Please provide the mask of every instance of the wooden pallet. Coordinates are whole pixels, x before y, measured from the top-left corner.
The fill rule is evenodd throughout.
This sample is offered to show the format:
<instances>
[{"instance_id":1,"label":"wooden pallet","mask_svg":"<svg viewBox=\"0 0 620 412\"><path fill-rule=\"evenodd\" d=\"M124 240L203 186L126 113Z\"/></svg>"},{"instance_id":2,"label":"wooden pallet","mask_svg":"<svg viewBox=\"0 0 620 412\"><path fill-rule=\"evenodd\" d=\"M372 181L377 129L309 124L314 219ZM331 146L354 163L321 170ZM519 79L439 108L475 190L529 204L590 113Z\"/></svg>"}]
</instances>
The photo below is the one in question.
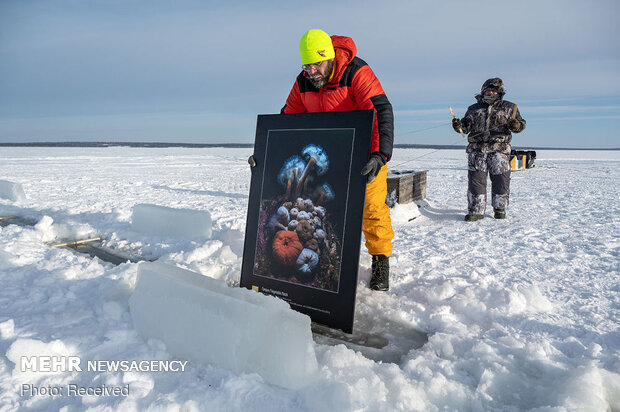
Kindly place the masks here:
<instances>
[{"instance_id":1,"label":"wooden pallet","mask_svg":"<svg viewBox=\"0 0 620 412\"><path fill-rule=\"evenodd\" d=\"M405 171L392 171L388 174L387 181L387 191L388 193L386 202L391 208L397 203L403 204L410 203L415 200L426 199L426 189L427 171L417 171L407 170Z\"/></svg>"}]
</instances>

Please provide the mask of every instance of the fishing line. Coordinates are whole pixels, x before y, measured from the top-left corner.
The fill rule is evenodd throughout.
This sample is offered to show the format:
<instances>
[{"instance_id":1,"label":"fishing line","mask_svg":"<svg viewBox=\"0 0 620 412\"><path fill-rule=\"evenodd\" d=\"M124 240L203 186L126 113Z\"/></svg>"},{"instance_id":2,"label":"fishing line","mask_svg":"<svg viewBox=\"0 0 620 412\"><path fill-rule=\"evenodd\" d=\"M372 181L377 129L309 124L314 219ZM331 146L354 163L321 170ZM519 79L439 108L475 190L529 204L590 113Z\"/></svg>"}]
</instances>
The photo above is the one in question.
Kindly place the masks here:
<instances>
[{"instance_id":1,"label":"fishing line","mask_svg":"<svg viewBox=\"0 0 620 412\"><path fill-rule=\"evenodd\" d=\"M402 133L399 134L399 137L403 135L410 134L414 134L420 132L429 130L441 127L452 123L450 122L446 122L448 123L443 123L436 126L431 127L427 128L410 131Z\"/></svg>"},{"instance_id":2,"label":"fishing line","mask_svg":"<svg viewBox=\"0 0 620 412\"><path fill-rule=\"evenodd\" d=\"M439 125L423 129L420 129L402 133L399 134L398 137L408 134L414 134L420 132L437 128L452 124L452 122L447 122ZM429 155L444 149L436 149L414 158L398 164L389 167L391 168L401 166ZM453 145L460 142L460 139L448 145Z\"/></svg>"},{"instance_id":3,"label":"fishing line","mask_svg":"<svg viewBox=\"0 0 620 412\"><path fill-rule=\"evenodd\" d=\"M391 168L397 167L414 161L434 153L441 150L445 150L440 148L441 149L436 149L406 161L392 166L389 167ZM449 145L453 145L460 142L462 140L460 139L452 143Z\"/></svg>"},{"instance_id":4,"label":"fishing line","mask_svg":"<svg viewBox=\"0 0 620 412\"><path fill-rule=\"evenodd\" d=\"M406 161L401 163L396 164L392 166L389 167L391 168L397 167L411 162L427 156L434 153L444 149L439 148L441 149L436 149ZM485 133L487 132L480 132L478 133L472 134L472 135L468 137L476 137ZM458 140L448 145L454 145L460 142L461 142L462 138ZM414 133L422 130L417 130L412 132L406 132L409 133ZM443 126L447 124L451 124L451 122L449 122L441 125L439 126ZM428 130L426 129L422 129L424 130Z\"/></svg>"},{"instance_id":5,"label":"fishing line","mask_svg":"<svg viewBox=\"0 0 620 412\"><path fill-rule=\"evenodd\" d=\"M398 167L434 153L438 151L444 149L436 149L434 150L404 162L397 164L391 167ZM453 123L451 122L447 122L439 125L428 128L416 130L399 134L399 136L406 134L412 134L427 130L438 128ZM464 139L474 138L487 132L481 132L472 134L466 137L461 128L459 131L461 135ZM516 118L517 110L517 106L515 103L512 114L511 118L514 119ZM448 107L454 119L456 119L456 116L451 106ZM449 145L453 145L460 142L460 139Z\"/></svg>"}]
</instances>

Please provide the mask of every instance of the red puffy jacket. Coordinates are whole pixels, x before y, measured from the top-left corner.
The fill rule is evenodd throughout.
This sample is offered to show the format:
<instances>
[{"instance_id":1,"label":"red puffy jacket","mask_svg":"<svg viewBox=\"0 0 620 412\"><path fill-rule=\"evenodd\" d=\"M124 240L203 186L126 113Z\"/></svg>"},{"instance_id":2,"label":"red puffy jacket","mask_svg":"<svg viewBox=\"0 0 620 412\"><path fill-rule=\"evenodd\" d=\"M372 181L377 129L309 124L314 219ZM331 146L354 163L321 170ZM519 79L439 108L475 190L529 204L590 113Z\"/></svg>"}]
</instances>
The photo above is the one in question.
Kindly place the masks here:
<instances>
[{"instance_id":1,"label":"red puffy jacket","mask_svg":"<svg viewBox=\"0 0 620 412\"><path fill-rule=\"evenodd\" d=\"M375 109L375 119L371 147L371 152L381 152L388 161L392 157L394 122L392 107L379 81L366 62L356 56L357 48L351 38L342 36L331 36L335 52L334 74L329 83L318 90L306 77L303 71L298 75L281 113L327 112Z\"/></svg>"}]
</instances>

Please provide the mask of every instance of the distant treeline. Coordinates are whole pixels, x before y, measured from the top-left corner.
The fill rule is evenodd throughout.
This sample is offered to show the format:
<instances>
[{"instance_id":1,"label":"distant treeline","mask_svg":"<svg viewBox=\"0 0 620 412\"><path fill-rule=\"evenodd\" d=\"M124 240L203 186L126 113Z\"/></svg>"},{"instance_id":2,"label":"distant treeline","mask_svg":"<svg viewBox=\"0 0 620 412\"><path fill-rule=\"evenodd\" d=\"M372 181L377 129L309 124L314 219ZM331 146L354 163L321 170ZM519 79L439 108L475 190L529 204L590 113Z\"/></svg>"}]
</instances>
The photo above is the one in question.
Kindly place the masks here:
<instances>
[{"instance_id":1,"label":"distant treeline","mask_svg":"<svg viewBox=\"0 0 620 412\"><path fill-rule=\"evenodd\" d=\"M34 142L4 143L0 142L0 147L124 147L147 148L167 148L171 147L186 148L213 148L217 147L230 148L251 148L255 145L251 143L181 143L159 142ZM466 145L441 145L419 144L395 144L394 148L431 149L449 149L464 150ZM513 146L513 149L524 150L603 150L620 150L620 148L577 148L555 147L517 147Z\"/></svg>"},{"instance_id":2,"label":"distant treeline","mask_svg":"<svg viewBox=\"0 0 620 412\"><path fill-rule=\"evenodd\" d=\"M238 148L250 148L255 145L248 143L215 143L211 144L203 143L178 143L156 142L34 142L12 143L0 143L0 147L129 147L152 148L166 148L170 147L193 148L211 148L215 147Z\"/></svg>"}]
</instances>

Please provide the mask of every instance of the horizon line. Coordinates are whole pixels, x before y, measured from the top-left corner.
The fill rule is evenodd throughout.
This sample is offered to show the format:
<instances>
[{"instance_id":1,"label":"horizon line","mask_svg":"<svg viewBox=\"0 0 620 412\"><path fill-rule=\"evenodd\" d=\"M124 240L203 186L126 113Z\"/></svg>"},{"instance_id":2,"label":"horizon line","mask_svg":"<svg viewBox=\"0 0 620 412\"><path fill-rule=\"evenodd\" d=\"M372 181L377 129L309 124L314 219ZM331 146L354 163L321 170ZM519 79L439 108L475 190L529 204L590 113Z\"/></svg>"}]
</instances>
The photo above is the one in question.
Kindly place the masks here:
<instances>
[{"instance_id":1,"label":"horizon line","mask_svg":"<svg viewBox=\"0 0 620 412\"><path fill-rule=\"evenodd\" d=\"M208 143L144 142L104 141L60 141L56 142L0 142L0 147L117 147L121 146L155 148L177 147L196 148L225 147L230 148L249 148L254 147L254 143ZM620 150L620 147L576 147L518 146L519 150L527 150L531 149L542 150L590 150L613 151ZM394 144L393 148L421 148L444 149L465 149L466 145L417 144L402 144ZM512 146L513 150L518 148Z\"/></svg>"}]
</instances>

